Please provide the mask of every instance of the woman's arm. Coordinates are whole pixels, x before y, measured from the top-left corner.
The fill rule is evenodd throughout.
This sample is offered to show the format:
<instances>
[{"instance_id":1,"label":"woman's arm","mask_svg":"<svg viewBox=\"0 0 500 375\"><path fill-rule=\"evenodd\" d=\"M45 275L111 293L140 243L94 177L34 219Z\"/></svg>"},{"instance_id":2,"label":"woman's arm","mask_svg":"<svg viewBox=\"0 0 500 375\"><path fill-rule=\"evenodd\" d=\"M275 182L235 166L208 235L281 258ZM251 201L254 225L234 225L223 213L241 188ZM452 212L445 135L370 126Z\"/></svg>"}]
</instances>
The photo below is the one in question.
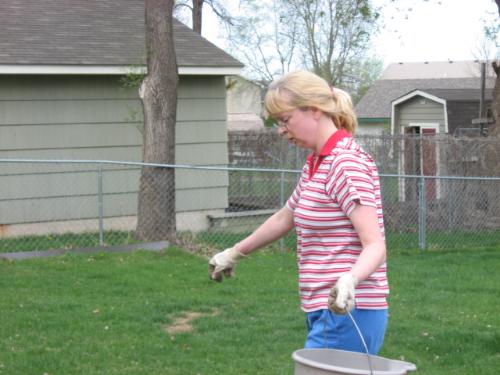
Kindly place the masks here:
<instances>
[{"instance_id":1,"label":"woman's arm","mask_svg":"<svg viewBox=\"0 0 500 375\"><path fill-rule=\"evenodd\" d=\"M284 207L269 218L250 235L240 242L229 248L213 256L209 261L209 277L215 281L221 282L224 276L229 277L234 276L234 268L237 262L251 252L260 248L280 238L290 230L293 226L293 216L291 211Z\"/></svg>"},{"instance_id":2,"label":"woman's arm","mask_svg":"<svg viewBox=\"0 0 500 375\"><path fill-rule=\"evenodd\" d=\"M386 260L386 248L384 239L380 229L376 207L367 206L356 204L349 217L360 239L362 246L362 251L357 261L350 272L356 277L358 282L362 281L371 275Z\"/></svg>"},{"instance_id":3,"label":"woman's arm","mask_svg":"<svg viewBox=\"0 0 500 375\"><path fill-rule=\"evenodd\" d=\"M344 314L351 310L355 305L355 288L359 281L363 281L373 273L386 260L386 251L385 242L380 229L377 215L377 211L375 207L356 204L349 217L360 239L362 247L361 253L351 271L340 276L333 288L331 289L328 303L329 309L338 314Z\"/></svg>"},{"instance_id":4,"label":"woman's arm","mask_svg":"<svg viewBox=\"0 0 500 375\"><path fill-rule=\"evenodd\" d=\"M270 217L250 235L240 242L234 245L237 251L244 255L248 254L255 250L259 249L280 238L283 236L293 228L293 213L287 207L283 207Z\"/></svg>"}]
</instances>

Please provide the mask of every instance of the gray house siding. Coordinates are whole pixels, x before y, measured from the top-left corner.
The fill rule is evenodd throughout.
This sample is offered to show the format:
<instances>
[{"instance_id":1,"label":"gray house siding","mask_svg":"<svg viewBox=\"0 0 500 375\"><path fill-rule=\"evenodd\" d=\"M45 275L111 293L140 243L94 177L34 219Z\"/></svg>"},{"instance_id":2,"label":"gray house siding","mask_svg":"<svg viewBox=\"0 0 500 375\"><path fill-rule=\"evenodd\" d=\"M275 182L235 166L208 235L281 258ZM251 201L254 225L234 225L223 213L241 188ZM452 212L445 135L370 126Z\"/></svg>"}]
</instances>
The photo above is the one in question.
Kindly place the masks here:
<instances>
[{"instance_id":1,"label":"gray house siding","mask_svg":"<svg viewBox=\"0 0 500 375\"><path fill-rule=\"evenodd\" d=\"M122 90L118 77L32 76L2 76L0 82L0 158L51 158L86 159L107 158L111 156L115 159L139 159L141 139L138 131L139 121L131 119L131 111L138 109L137 95L131 90Z\"/></svg>"},{"instance_id":2,"label":"gray house siding","mask_svg":"<svg viewBox=\"0 0 500 375\"><path fill-rule=\"evenodd\" d=\"M136 88L124 88L117 76L0 76L0 158L49 159L74 159L140 161L142 156L142 111ZM93 219L97 218L97 175L95 166L84 164L71 165L47 164L1 164L0 169L0 224L4 225ZM176 134L176 163L198 165L227 165L227 138L224 76L182 76L180 79ZM176 207L179 227L193 225L201 230L206 224L206 214L223 211L228 205L228 172L195 171L178 169L176 173ZM103 168L104 216L108 218L128 217L126 227L134 226L140 169L116 166Z\"/></svg>"},{"instance_id":3,"label":"gray house siding","mask_svg":"<svg viewBox=\"0 0 500 375\"><path fill-rule=\"evenodd\" d=\"M439 132L445 132L445 122L444 109L443 105L423 97L418 96L400 104L396 108L396 128L395 130L397 134L402 134L404 131L404 127L410 126L411 123L439 123Z\"/></svg>"},{"instance_id":4,"label":"gray house siding","mask_svg":"<svg viewBox=\"0 0 500 375\"><path fill-rule=\"evenodd\" d=\"M458 128L475 128L478 126L472 124L472 120L479 117L479 103L476 99L476 101L448 101L447 108L448 113L449 131L450 134L456 134ZM486 101L485 105L486 109L491 107L491 101Z\"/></svg>"}]
</instances>

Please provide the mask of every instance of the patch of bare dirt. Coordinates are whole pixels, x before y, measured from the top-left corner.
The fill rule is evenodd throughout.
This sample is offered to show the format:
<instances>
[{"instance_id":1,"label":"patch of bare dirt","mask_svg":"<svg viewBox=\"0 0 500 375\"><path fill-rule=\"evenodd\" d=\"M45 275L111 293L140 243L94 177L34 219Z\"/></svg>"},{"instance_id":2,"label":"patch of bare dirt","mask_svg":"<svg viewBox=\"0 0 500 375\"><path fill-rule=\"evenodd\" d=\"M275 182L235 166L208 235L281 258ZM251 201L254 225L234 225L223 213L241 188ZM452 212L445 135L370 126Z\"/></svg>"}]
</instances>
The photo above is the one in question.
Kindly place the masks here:
<instances>
[{"instance_id":1,"label":"patch of bare dirt","mask_svg":"<svg viewBox=\"0 0 500 375\"><path fill-rule=\"evenodd\" d=\"M193 327L192 323L193 321L202 317L209 316L213 317L219 315L220 311L217 309L213 309L211 313L204 313L192 311L186 311L182 313L178 316L174 318L171 324L162 326L162 330L168 334L172 336L181 333L187 333L193 331Z\"/></svg>"}]
</instances>

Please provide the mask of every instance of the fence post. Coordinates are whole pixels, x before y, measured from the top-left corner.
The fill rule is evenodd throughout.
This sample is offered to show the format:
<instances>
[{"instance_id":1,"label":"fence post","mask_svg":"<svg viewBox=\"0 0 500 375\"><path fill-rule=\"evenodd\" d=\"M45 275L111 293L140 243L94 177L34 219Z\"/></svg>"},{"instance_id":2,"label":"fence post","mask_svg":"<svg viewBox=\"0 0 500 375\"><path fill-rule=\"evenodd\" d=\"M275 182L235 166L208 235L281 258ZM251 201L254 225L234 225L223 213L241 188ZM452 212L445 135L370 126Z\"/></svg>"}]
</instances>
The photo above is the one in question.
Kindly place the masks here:
<instances>
[{"instance_id":1,"label":"fence post","mask_svg":"<svg viewBox=\"0 0 500 375\"><path fill-rule=\"evenodd\" d=\"M99 232L99 245L102 246L104 245L104 238L103 209L103 180L102 163L98 163L98 210Z\"/></svg>"},{"instance_id":2,"label":"fence post","mask_svg":"<svg viewBox=\"0 0 500 375\"><path fill-rule=\"evenodd\" d=\"M420 186L419 193L420 191L419 198L419 246L421 250L424 250L426 246L426 196L425 181L425 177L421 176L419 180L419 188Z\"/></svg>"},{"instance_id":3,"label":"fence post","mask_svg":"<svg viewBox=\"0 0 500 375\"><path fill-rule=\"evenodd\" d=\"M284 204L284 171L281 172L280 183L280 208L282 208ZM284 240L282 237L280 240L280 251L284 252Z\"/></svg>"}]
</instances>

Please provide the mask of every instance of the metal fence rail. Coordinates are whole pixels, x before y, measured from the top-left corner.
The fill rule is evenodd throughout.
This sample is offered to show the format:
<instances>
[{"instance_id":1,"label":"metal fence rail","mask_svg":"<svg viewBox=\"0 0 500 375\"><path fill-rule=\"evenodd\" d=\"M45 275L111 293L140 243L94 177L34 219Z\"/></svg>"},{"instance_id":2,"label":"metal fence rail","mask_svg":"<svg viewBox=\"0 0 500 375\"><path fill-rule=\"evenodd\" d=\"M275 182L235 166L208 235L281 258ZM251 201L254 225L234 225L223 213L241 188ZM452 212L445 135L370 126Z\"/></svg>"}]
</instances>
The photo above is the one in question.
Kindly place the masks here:
<instances>
[{"instance_id":1,"label":"metal fence rail","mask_svg":"<svg viewBox=\"0 0 500 375\"><path fill-rule=\"evenodd\" d=\"M132 162L93 160L40 160L0 159L0 252L7 252L123 245L139 242L136 236L138 197L142 168L150 168L159 173L166 168L175 170L175 180L166 182L175 184L175 196L169 196L160 188L154 192L157 200L175 200L176 214L176 231L174 241L180 245L198 251L212 251L226 247L243 238L286 202L297 181L300 171L292 169L276 169L150 164ZM500 244L500 177L458 177L382 174L381 181L384 206L386 236L389 248L405 248L438 249L493 246ZM292 233L274 246L284 249L295 249L295 239Z\"/></svg>"}]
</instances>

